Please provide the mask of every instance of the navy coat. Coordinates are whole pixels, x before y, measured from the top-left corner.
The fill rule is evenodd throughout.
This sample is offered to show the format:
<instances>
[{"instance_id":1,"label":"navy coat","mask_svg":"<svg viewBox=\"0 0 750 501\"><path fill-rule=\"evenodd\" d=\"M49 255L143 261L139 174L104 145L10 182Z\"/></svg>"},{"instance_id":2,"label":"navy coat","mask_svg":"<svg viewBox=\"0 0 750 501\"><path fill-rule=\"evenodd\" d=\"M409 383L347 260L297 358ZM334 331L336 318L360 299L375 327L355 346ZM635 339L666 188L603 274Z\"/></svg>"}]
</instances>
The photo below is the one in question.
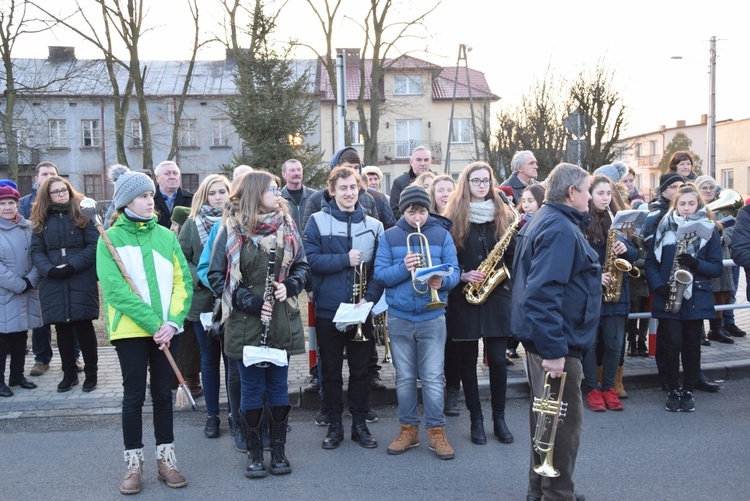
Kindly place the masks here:
<instances>
[{"instance_id":1,"label":"navy coat","mask_svg":"<svg viewBox=\"0 0 750 501\"><path fill-rule=\"evenodd\" d=\"M616 303L609 303L602 301L601 312L601 316L626 316L630 311L630 295L629 274L623 271L623 282L620 300ZM635 247L630 240L618 235L617 239L626 245L627 250L624 254L617 256L633 264L637 257L637 252ZM590 243L593 249L597 252L600 264L603 268L606 258L606 243Z\"/></svg>"}]
</instances>

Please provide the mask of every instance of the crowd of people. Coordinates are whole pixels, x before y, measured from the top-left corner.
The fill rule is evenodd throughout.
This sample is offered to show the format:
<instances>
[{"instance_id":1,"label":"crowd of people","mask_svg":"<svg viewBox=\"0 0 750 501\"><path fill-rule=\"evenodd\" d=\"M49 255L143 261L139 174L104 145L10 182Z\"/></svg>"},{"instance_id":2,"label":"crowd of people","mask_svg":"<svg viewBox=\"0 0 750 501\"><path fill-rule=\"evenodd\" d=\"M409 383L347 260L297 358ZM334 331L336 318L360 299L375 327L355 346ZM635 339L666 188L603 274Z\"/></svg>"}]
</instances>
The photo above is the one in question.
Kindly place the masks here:
<instances>
[{"instance_id":1,"label":"crowd of people","mask_svg":"<svg viewBox=\"0 0 750 501\"><path fill-rule=\"evenodd\" d=\"M0 180L0 293L4 306L0 320L0 397L12 397L14 386L31 390L37 386L23 375L28 333L32 329L33 377L46 373L52 358L51 328L54 324L63 376L57 391L70 392L84 372L83 392L97 389L97 339L92 321L100 315L97 279L103 295L107 331L118 356L123 379L122 428L126 474L119 488L123 494L140 493L144 459L142 410L148 389L152 403L158 478L174 489L188 484L176 465L173 425L174 371L163 351L174 352L192 395L205 397L207 439L221 436L219 396L223 380L228 397L227 422L237 449L247 453L246 477L253 478L292 473L286 449L289 414L288 357L306 352L298 300L304 289L315 311L317 361L307 391L320 393L321 409L315 424L328 427L321 448L333 451L345 440L344 410L351 416L351 440L366 449L379 447L367 424L379 419L370 407L369 391L382 389L371 312L356 324L335 321L342 304L354 305L354 310L384 300L387 305L387 330L395 371L400 427L386 452L396 456L420 445L420 425L424 424L430 448L440 460L454 459L456 453L446 437L447 416L459 416L461 387L470 419L469 441L480 446L487 443L477 377L481 341L489 374L493 435L504 445L515 440L505 420L507 368L524 351L532 401L564 392L568 412L554 448L559 477L539 476L532 468L543 461L543 451L533 448L527 499L583 499L574 490L573 476L585 407L595 412L624 410L623 363L626 356L648 357L646 320L628 320L628 313L649 311L658 322L655 360L667 395L667 411L695 411L694 390L718 391L720 386L707 380L700 369L700 344L729 343L746 334L736 326L731 310L714 312L714 305L733 303L737 291L739 267L724 267L721 260L732 258L741 266L750 266L750 212L745 208L719 221L711 208L721 191L713 177L697 175L689 152L675 152L650 204L635 188L635 171L620 162L599 167L592 175L576 165L561 163L540 183L533 151L518 151L511 161L511 174L501 185L489 163L473 162L456 178L431 172L432 153L422 145L412 151L409 169L395 180L388 196L380 190L383 174L377 166L362 167L358 152L350 146L335 153L325 189L317 191L303 185L303 164L292 158L281 167L284 183L266 170L237 166L231 180L220 174L207 175L194 194L180 187L180 168L170 160L157 165L153 176L115 164L109 172L116 191L103 224L83 203L83 198L50 161L38 164L32 193L22 198L13 180ZM614 229L615 217L627 209L647 212L642 228ZM350 370L344 403L343 360ZM531 412L530 433L534 442L536 417ZM5 364L10 354L10 376L5 384ZM418 281L427 266L433 271ZM691 280L680 283L681 271Z\"/></svg>"}]
</instances>

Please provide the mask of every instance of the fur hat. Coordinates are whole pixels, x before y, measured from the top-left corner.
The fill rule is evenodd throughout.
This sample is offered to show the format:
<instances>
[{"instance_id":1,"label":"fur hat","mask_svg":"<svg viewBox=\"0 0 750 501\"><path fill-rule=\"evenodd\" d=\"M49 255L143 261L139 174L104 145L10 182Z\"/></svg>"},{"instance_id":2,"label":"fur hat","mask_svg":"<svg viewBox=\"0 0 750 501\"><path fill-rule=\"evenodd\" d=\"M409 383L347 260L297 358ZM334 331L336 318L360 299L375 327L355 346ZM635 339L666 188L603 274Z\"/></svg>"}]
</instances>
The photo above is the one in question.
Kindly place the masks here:
<instances>
[{"instance_id":1,"label":"fur hat","mask_svg":"<svg viewBox=\"0 0 750 501\"><path fill-rule=\"evenodd\" d=\"M155 186L151 178L141 173L127 171L119 175L115 182L115 191L113 201L116 210L119 210L126 206L136 198L147 191L155 192Z\"/></svg>"},{"instance_id":2,"label":"fur hat","mask_svg":"<svg viewBox=\"0 0 750 501\"><path fill-rule=\"evenodd\" d=\"M712 177L708 175L704 175L697 177L694 181L694 183L699 189L702 184L708 183L707 182L715 186L717 185L716 180Z\"/></svg>"},{"instance_id":3,"label":"fur hat","mask_svg":"<svg viewBox=\"0 0 750 501\"><path fill-rule=\"evenodd\" d=\"M613 162L615 163L602 166L597 169L592 173L595 175L603 175L609 177L612 181L616 183L623 177L627 175L628 171L627 165L622 162Z\"/></svg>"},{"instance_id":4,"label":"fur hat","mask_svg":"<svg viewBox=\"0 0 750 501\"><path fill-rule=\"evenodd\" d=\"M430 203L430 198L427 192L423 187L416 185L408 185L401 193L399 201L399 209L402 214L405 213L408 208L413 205L426 207L429 211Z\"/></svg>"},{"instance_id":5,"label":"fur hat","mask_svg":"<svg viewBox=\"0 0 750 501\"><path fill-rule=\"evenodd\" d=\"M381 170L376 166L366 166L366 167L362 169L362 176L364 177L368 175L369 174L374 174L378 176L379 180L383 180L383 174Z\"/></svg>"},{"instance_id":6,"label":"fur hat","mask_svg":"<svg viewBox=\"0 0 750 501\"><path fill-rule=\"evenodd\" d=\"M659 192L662 193L671 185L679 181L684 183L685 179L680 175L675 172L667 172L660 177L659 184Z\"/></svg>"},{"instance_id":7,"label":"fur hat","mask_svg":"<svg viewBox=\"0 0 750 501\"><path fill-rule=\"evenodd\" d=\"M9 180L2 180L0 183L0 199L12 198L18 203L20 199L20 195L15 186L16 186L14 182Z\"/></svg>"}]
</instances>

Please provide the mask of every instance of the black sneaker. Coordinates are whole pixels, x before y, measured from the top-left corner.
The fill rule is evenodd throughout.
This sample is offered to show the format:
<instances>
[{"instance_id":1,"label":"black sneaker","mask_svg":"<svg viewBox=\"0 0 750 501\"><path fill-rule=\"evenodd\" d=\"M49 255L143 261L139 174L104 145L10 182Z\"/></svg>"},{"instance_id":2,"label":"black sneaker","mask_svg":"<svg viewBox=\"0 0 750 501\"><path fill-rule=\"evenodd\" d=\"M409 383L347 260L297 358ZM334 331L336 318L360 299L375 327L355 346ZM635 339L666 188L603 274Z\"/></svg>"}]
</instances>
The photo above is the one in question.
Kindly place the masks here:
<instances>
[{"instance_id":1,"label":"black sneaker","mask_svg":"<svg viewBox=\"0 0 750 501\"><path fill-rule=\"evenodd\" d=\"M695 409L693 394L691 391L683 391L680 398L680 411L685 412L693 412Z\"/></svg>"},{"instance_id":2,"label":"black sneaker","mask_svg":"<svg viewBox=\"0 0 750 501\"><path fill-rule=\"evenodd\" d=\"M747 333L741 329L735 324L728 324L723 326L724 331L734 337L744 337L748 334Z\"/></svg>"},{"instance_id":3,"label":"black sneaker","mask_svg":"<svg viewBox=\"0 0 750 501\"><path fill-rule=\"evenodd\" d=\"M323 411L321 411L316 417L314 421L317 426L329 426L330 424L330 419L328 414Z\"/></svg>"},{"instance_id":4,"label":"black sneaker","mask_svg":"<svg viewBox=\"0 0 750 501\"><path fill-rule=\"evenodd\" d=\"M379 421L379 417L371 410L366 414L366 423L374 423Z\"/></svg>"},{"instance_id":5,"label":"black sneaker","mask_svg":"<svg viewBox=\"0 0 750 501\"><path fill-rule=\"evenodd\" d=\"M303 391L306 393L319 393L320 388L319 384L319 380L318 377L312 377L312 378L309 384L305 387Z\"/></svg>"},{"instance_id":6,"label":"black sneaker","mask_svg":"<svg viewBox=\"0 0 750 501\"><path fill-rule=\"evenodd\" d=\"M679 390L671 390L668 395L665 409L671 412L679 412L681 409L681 395Z\"/></svg>"}]
</instances>

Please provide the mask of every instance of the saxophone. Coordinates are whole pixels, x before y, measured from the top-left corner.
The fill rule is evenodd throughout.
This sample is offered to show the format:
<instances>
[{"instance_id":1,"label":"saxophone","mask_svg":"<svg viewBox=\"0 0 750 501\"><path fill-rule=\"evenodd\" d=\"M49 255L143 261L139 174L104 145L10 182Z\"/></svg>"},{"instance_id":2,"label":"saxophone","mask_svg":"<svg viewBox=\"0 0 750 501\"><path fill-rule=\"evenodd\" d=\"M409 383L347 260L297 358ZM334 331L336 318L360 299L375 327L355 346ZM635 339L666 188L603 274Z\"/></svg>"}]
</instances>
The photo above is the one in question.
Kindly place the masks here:
<instances>
[{"instance_id":1,"label":"saxophone","mask_svg":"<svg viewBox=\"0 0 750 501\"><path fill-rule=\"evenodd\" d=\"M675 255L668 283L670 291L665 306L665 311L675 314L680 311L685 289L693 280L693 275L684 268L681 268L676 257L686 252L688 243L695 235L695 233L688 233L679 241L675 249Z\"/></svg>"},{"instance_id":2,"label":"saxophone","mask_svg":"<svg viewBox=\"0 0 750 501\"><path fill-rule=\"evenodd\" d=\"M611 279L608 287L604 288L602 295L605 303L616 303L620 301L623 284L623 274L627 272L636 277L640 274L627 260L617 257L613 250L613 246L617 239L618 230L610 227L607 238L606 245L606 258L602 273L610 273ZM613 221L613 215L609 206L607 206L607 212Z\"/></svg>"},{"instance_id":3,"label":"saxophone","mask_svg":"<svg viewBox=\"0 0 750 501\"><path fill-rule=\"evenodd\" d=\"M503 261L503 256L513 237L518 230L518 226L522 216L509 203L507 206L513 214L514 218L492 250L480 265L478 271L484 273L485 277L483 281L476 283L468 283L463 289L463 293L470 304L479 305L485 302L490 293L500 284L510 277L510 273Z\"/></svg>"}]
</instances>

